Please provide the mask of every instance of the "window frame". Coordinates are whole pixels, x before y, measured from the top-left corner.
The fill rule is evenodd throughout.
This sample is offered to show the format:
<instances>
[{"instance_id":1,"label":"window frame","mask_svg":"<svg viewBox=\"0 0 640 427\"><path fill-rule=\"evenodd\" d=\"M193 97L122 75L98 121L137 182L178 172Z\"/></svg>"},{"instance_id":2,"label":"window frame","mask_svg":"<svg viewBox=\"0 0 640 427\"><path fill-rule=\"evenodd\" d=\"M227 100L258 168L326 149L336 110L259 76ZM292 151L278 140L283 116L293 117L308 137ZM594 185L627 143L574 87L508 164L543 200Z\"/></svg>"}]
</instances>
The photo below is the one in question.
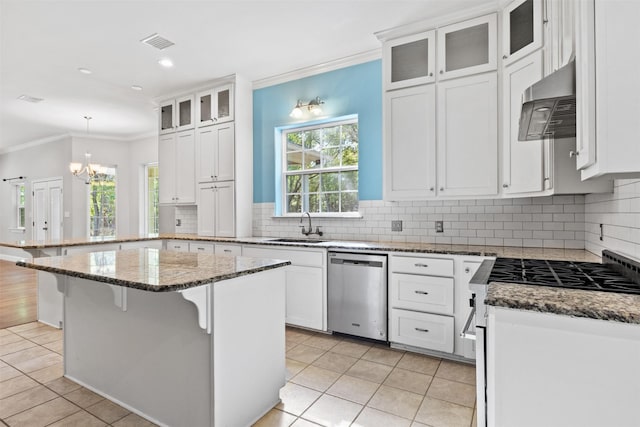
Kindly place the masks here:
<instances>
[{"instance_id":1,"label":"window frame","mask_svg":"<svg viewBox=\"0 0 640 427\"><path fill-rule=\"evenodd\" d=\"M24 181L13 184L14 210L14 218L15 230L26 230L26 200L27 196L26 189L26 183ZM20 211L22 208L24 223L21 224L21 216ZM21 195L21 190L22 188L22 204L20 203Z\"/></svg>"},{"instance_id":2,"label":"window frame","mask_svg":"<svg viewBox=\"0 0 640 427\"><path fill-rule=\"evenodd\" d=\"M118 217L119 219L118 210L118 172L117 165L103 165L102 167L106 170L112 169L114 172L114 216L115 214L114 223L114 232L113 236L100 234L101 235L91 236L91 223L92 219L91 212L91 192L92 184L87 185L87 204L86 219L87 217L86 230L89 239L94 239L106 237L117 237L118 233ZM100 179L92 178L91 183L100 181Z\"/></svg>"},{"instance_id":3,"label":"window frame","mask_svg":"<svg viewBox=\"0 0 640 427\"><path fill-rule=\"evenodd\" d=\"M159 169L158 162L150 162L152 163L145 164L143 168L144 169L143 174L144 178L143 179L144 204L143 211L143 233L146 235L152 235L159 234L159 214L158 217L158 233L151 233L149 230L149 202L150 204L149 195L149 169L153 167L157 168L157 174L159 179ZM157 193L157 202L156 204L159 208L159 190Z\"/></svg>"},{"instance_id":4,"label":"window frame","mask_svg":"<svg viewBox=\"0 0 640 427\"><path fill-rule=\"evenodd\" d=\"M294 175L309 175L315 173L346 172L353 171L357 172L358 181L357 196L358 210L354 211L340 212L309 212L315 217L360 218L359 208L360 204L359 171L360 152L359 127L359 119L357 115L351 116L344 116L319 122L305 123L287 127L282 129L280 135L280 151L281 155L280 176L280 203L281 207L279 216L284 217L298 217L305 211L303 203L303 212L287 212L287 177ZM291 133L302 132L312 130L337 127L346 124L356 124L358 127L358 165L330 167L326 168L311 169L296 171L287 171L287 135ZM337 194L342 194L341 189ZM323 194L322 191L317 194Z\"/></svg>"}]
</instances>

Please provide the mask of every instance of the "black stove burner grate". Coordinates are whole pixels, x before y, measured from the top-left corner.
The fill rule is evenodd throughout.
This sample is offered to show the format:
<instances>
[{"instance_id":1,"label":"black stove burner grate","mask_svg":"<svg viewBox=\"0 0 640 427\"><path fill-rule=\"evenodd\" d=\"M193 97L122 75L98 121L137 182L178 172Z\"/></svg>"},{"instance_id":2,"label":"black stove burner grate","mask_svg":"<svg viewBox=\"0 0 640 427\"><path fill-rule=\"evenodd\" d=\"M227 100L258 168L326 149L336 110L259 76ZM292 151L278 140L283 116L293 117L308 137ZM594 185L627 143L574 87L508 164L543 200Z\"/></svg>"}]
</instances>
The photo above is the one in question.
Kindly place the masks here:
<instances>
[{"instance_id":1,"label":"black stove burner grate","mask_svg":"<svg viewBox=\"0 0 640 427\"><path fill-rule=\"evenodd\" d=\"M606 264L565 261L531 260L526 259L497 258L487 282L504 282L539 285L588 290L593 290L620 293L640 294L640 283L635 283Z\"/></svg>"}]
</instances>

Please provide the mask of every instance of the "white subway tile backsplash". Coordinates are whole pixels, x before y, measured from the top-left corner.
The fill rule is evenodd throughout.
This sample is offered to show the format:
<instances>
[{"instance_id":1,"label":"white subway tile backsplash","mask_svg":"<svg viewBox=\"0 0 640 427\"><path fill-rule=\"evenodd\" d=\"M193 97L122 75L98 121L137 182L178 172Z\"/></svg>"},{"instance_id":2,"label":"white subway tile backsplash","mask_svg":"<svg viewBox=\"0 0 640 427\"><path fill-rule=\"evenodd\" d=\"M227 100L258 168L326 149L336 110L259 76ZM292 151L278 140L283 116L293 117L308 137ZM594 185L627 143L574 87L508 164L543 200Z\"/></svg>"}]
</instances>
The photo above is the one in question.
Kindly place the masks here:
<instances>
[{"instance_id":1,"label":"white subway tile backsplash","mask_svg":"<svg viewBox=\"0 0 640 427\"><path fill-rule=\"evenodd\" d=\"M585 235L585 213L592 220L611 217L611 210L602 204L613 203L611 194L605 196L599 195L591 210L585 207L591 201L591 195L586 198L580 195L516 198L512 199L442 200L394 202L378 201L360 201L360 218L313 218L313 224L320 226L324 233L323 238L354 240L468 244L473 245L500 245L532 247L585 248L585 239L590 241L599 228L588 227ZM298 218L273 217L274 207L272 203L254 204L253 233L257 236L286 236L293 237L299 235ZM636 224L635 228L640 229L640 220L629 214L617 213L616 226ZM403 232L391 232L391 220L403 220ZM445 233L435 233L435 221L444 221ZM636 199L626 196L630 200L622 205L635 205ZM609 238L620 240L621 234L615 231ZM635 194L628 187L624 187L626 195ZM608 211L595 213L598 209ZM193 224L198 223L193 216Z\"/></svg>"}]
</instances>

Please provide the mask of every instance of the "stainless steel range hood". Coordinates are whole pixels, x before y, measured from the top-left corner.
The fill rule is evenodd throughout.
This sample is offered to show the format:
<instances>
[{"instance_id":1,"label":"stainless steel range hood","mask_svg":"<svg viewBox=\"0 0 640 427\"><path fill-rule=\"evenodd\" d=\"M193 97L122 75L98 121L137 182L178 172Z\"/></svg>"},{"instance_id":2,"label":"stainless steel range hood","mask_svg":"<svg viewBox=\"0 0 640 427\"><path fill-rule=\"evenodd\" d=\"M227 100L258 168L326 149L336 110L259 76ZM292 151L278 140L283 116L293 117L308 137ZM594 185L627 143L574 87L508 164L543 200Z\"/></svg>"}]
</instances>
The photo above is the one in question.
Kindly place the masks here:
<instances>
[{"instance_id":1,"label":"stainless steel range hood","mask_svg":"<svg viewBox=\"0 0 640 427\"><path fill-rule=\"evenodd\" d=\"M556 138L576 137L576 105L575 60L571 60L568 64L531 86L524 92L522 110L520 118L518 140L523 141L539 140L549 136Z\"/></svg>"}]
</instances>

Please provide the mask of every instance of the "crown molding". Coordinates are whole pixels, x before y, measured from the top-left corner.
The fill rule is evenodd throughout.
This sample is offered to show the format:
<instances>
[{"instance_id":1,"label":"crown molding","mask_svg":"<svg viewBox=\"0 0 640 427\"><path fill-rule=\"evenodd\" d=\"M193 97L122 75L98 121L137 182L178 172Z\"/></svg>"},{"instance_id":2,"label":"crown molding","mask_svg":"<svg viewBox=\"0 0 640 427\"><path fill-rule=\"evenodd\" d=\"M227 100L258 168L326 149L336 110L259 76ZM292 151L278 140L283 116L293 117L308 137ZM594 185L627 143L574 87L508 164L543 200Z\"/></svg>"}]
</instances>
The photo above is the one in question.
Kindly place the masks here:
<instances>
[{"instance_id":1,"label":"crown molding","mask_svg":"<svg viewBox=\"0 0 640 427\"><path fill-rule=\"evenodd\" d=\"M72 136L70 133L66 133L43 138L36 140L14 145L1 149L0 150L0 155L8 153L22 150L53 142Z\"/></svg>"},{"instance_id":2,"label":"crown molding","mask_svg":"<svg viewBox=\"0 0 640 427\"><path fill-rule=\"evenodd\" d=\"M298 69L273 76L253 81L253 89L255 90L315 75L335 70L376 60L381 59L382 55L381 47L372 50L311 66Z\"/></svg>"}]
</instances>

